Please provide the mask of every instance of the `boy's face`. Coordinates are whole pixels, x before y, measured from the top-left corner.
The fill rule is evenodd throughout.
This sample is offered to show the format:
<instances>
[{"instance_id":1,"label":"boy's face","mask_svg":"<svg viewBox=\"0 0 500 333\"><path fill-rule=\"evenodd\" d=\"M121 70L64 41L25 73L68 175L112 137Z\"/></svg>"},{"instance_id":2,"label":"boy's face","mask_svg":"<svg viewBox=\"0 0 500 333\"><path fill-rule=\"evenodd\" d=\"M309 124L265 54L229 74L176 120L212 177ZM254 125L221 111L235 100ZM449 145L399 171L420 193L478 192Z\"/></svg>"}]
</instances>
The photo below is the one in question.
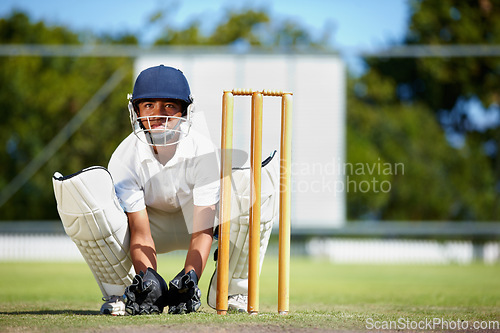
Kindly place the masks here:
<instances>
[{"instance_id":1,"label":"boy's face","mask_svg":"<svg viewBox=\"0 0 500 333\"><path fill-rule=\"evenodd\" d=\"M149 117L149 121L141 120L146 129L165 129L166 116L173 117L182 117L183 109L180 101L172 99L145 99L138 102L137 105L139 113L139 117ZM168 118L168 122L166 128L173 128L178 123L179 119L173 118Z\"/></svg>"}]
</instances>

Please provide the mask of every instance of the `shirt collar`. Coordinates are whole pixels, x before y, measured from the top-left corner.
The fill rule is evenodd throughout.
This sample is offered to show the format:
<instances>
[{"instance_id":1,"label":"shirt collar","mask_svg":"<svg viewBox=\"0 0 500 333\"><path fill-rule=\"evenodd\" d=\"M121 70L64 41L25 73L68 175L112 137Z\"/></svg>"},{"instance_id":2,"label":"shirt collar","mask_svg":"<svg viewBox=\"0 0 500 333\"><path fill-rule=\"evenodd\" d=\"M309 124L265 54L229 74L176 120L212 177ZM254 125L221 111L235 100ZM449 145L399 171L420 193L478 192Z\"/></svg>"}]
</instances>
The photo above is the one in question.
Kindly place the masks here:
<instances>
[{"instance_id":1,"label":"shirt collar","mask_svg":"<svg viewBox=\"0 0 500 333\"><path fill-rule=\"evenodd\" d=\"M139 158L141 163L143 162L156 161L155 156L154 158L152 147L149 145L143 142L133 133L134 137L135 135L136 144L138 155ZM137 135L144 135L144 132L139 132L141 133L137 133Z\"/></svg>"}]
</instances>

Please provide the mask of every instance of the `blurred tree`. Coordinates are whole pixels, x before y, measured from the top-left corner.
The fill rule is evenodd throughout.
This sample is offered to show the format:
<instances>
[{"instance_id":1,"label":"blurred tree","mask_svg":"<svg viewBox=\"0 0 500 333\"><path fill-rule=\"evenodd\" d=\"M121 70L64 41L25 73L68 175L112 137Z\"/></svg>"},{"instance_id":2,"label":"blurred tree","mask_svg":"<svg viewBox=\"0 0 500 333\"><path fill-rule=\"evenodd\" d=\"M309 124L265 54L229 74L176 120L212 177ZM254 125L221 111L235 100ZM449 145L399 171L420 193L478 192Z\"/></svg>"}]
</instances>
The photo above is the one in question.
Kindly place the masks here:
<instances>
[{"instance_id":1,"label":"blurred tree","mask_svg":"<svg viewBox=\"0 0 500 333\"><path fill-rule=\"evenodd\" d=\"M268 14L263 11L246 10L246 11L240 13L231 11L226 15L227 19L225 22L219 25L209 39L210 43L216 45L225 45L233 43L239 40L244 40L251 45L262 45L261 38L257 32L259 25L267 23L270 21Z\"/></svg>"},{"instance_id":2,"label":"blurred tree","mask_svg":"<svg viewBox=\"0 0 500 333\"><path fill-rule=\"evenodd\" d=\"M382 203L366 203L373 199L357 196L347 198L361 202L349 208L352 217L356 216L361 203L378 213L384 219L404 218L417 219L456 219L497 220L500 213L500 167L498 147L500 140L500 112L498 108L500 79L500 57L436 57L414 58L366 58L369 70L357 81L357 95L350 99L350 113L348 122L352 135L357 134L369 142L375 156L381 156L394 162L406 160L406 173ZM500 12L497 8L500 4L489 0L469 1L448 0L440 1L419 0L411 2L410 21L404 45L497 45L500 41ZM479 122L476 114L469 111L476 100L481 102L484 112L497 113L496 121ZM374 117L377 121L377 129L361 125ZM352 158L359 146L349 145Z\"/></svg>"},{"instance_id":3,"label":"blurred tree","mask_svg":"<svg viewBox=\"0 0 500 333\"><path fill-rule=\"evenodd\" d=\"M118 68L123 68L128 72L127 77L56 154L16 193L0 209L1 220L18 219L54 219L58 217L52 190L51 176L55 170L68 174L92 165L106 165L112 152L118 144L130 131L128 120L125 95L131 88L132 63L130 59L122 58L105 58L20 56L22 57L4 57L0 63L0 99L4 111L0 134L0 144L3 148L0 153L0 190L4 188L34 157L41 153L46 144L54 137L100 88ZM31 22L27 15L19 12L13 12L9 17L0 19L0 44L79 44L79 35L63 27L50 27L41 22ZM119 42L129 41L135 43L135 39L121 36ZM113 41L112 37L108 36L104 38L106 42Z\"/></svg>"},{"instance_id":4,"label":"blurred tree","mask_svg":"<svg viewBox=\"0 0 500 333\"><path fill-rule=\"evenodd\" d=\"M348 188L347 199L348 219L413 220L488 220L493 218L490 210L494 202L491 187L493 176L486 156L477 149L477 142L468 142L460 149L455 149L448 144L443 130L439 125L429 108L422 104L400 104L391 97L394 83L391 79L371 78L369 87L361 88L361 83L350 80L351 89L348 89L347 150L348 165L354 166L354 172L346 172L346 179L356 184L371 183L369 191L360 191L361 186ZM357 164L374 168L374 173L356 173Z\"/></svg>"},{"instance_id":5,"label":"blurred tree","mask_svg":"<svg viewBox=\"0 0 500 333\"><path fill-rule=\"evenodd\" d=\"M256 46L269 49L279 47L287 49L298 47L321 49L327 47L325 42L329 37L328 33L315 40L300 23L289 19L282 21L270 17L266 10L256 10L248 8L240 11L228 10L211 34L205 36L202 32L200 20L193 20L185 29L178 29L171 25L169 20L163 20L164 12L159 12L154 14L151 19L152 23L159 22L164 25L162 34L155 42L156 45L230 45L236 43L245 43L251 46Z\"/></svg>"}]
</instances>

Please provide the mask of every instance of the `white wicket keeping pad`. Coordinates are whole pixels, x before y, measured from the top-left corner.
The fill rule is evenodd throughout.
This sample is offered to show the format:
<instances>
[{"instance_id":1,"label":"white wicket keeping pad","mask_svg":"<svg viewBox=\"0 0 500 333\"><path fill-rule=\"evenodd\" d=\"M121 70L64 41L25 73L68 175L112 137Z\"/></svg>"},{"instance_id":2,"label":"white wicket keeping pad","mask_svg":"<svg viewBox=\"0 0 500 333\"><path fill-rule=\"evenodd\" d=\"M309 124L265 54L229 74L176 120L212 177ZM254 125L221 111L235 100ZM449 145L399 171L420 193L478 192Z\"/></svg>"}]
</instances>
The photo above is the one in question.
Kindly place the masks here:
<instances>
[{"instance_id":1,"label":"white wicket keeping pad","mask_svg":"<svg viewBox=\"0 0 500 333\"><path fill-rule=\"evenodd\" d=\"M79 172L65 177L56 171L53 177L53 183L58 211L66 232L77 246L91 270L101 290L103 296L122 295L126 286L130 285L135 274L129 254L129 234L127 218L118 201L111 176L105 167L90 167Z\"/></svg>"}]
</instances>

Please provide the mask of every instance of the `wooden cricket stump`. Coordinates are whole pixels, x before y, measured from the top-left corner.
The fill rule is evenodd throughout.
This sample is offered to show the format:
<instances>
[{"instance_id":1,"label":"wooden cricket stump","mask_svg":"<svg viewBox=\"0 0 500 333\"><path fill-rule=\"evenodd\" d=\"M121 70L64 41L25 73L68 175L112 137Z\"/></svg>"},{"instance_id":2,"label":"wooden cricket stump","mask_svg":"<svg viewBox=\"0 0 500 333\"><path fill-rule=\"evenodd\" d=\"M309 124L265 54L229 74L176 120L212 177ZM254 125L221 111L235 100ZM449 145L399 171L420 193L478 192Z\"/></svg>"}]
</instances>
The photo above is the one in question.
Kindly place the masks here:
<instances>
[{"instance_id":1,"label":"wooden cricket stump","mask_svg":"<svg viewBox=\"0 0 500 333\"><path fill-rule=\"evenodd\" d=\"M290 213L291 191L291 144L292 110L292 93L287 93L267 90L259 91L234 89L230 91L224 91L222 103L221 156L221 191L219 213L219 228L217 276L216 308L218 314L226 314L228 309L228 275L229 265L231 194L232 153L234 96L251 96L252 100L251 115L251 158L250 170L251 192L252 204L250 208L248 287L248 314L259 314L259 281L261 196L262 127L263 109L263 96L281 97L280 179L279 216L279 253L278 276L278 314L287 314L289 310L290 241Z\"/></svg>"}]
</instances>

